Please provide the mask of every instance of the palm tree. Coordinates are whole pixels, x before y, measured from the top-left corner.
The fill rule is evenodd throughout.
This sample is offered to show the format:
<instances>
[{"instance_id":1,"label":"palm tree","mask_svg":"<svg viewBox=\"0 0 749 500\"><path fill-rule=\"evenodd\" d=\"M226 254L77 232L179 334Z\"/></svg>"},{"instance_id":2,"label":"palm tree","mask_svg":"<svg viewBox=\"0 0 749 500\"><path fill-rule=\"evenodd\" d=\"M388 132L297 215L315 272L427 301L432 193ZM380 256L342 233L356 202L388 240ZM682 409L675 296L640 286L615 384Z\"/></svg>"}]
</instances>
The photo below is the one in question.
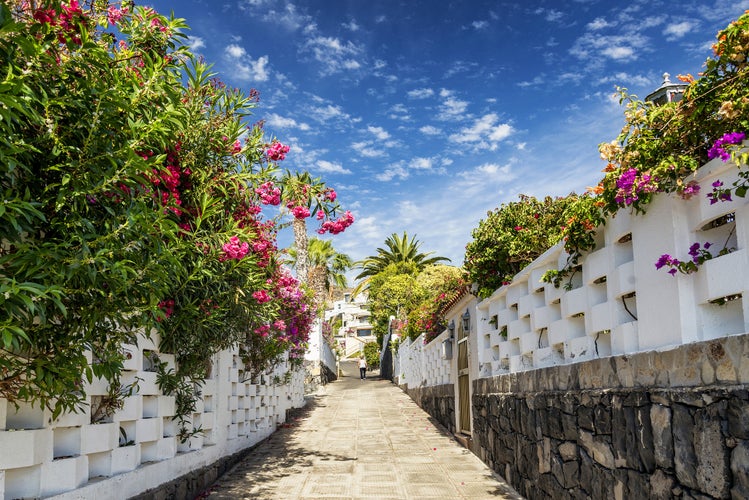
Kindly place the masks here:
<instances>
[{"instance_id":1,"label":"palm tree","mask_svg":"<svg viewBox=\"0 0 749 500\"><path fill-rule=\"evenodd\" d=\"M377 248L377 254L358 261L355 265L363 270L354 279L362 281L355 287L354 294L364 289L371 278L385 270L388 265L395 264L412 264L418 272L430 265L445 261L450 262L449 258L438 256L430 257L434 252L419 253L420 242L414 236L409 239L405 230L402 237L395 233L391 234L385 241L385 248Z\"/></svg>"},{"instance_id":2,"label":"palm tree","mask_svg":"<svg viewBox=\"0 0 749 500\"><path fill-rule=\"evenodd\" d=\"M353 266L353 262L349 256L335 250L331 241L314 238L308 239L305 266L308 270L308 278L307 282L315 295L316 305L320 306L329 296L332 286L344 289L347 285L347 279L345 273ZM289 249L289 255L291 259L291 265L299 271L301 254L295 246Z\"/></svg>"}]
</instances>

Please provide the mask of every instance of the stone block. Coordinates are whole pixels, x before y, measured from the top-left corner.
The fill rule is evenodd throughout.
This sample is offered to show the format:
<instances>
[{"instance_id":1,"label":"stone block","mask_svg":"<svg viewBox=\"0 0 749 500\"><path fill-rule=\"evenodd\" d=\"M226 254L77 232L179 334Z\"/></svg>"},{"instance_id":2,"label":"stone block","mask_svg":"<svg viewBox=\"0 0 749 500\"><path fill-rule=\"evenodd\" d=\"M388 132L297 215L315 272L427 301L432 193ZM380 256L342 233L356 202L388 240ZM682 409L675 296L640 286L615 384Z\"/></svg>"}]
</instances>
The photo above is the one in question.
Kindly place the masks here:
<instances>
[{"instance_id":1,"label":"stone block","mask_svg":"<svg viewBox=\"0 0 749 500\"><path fill-rule=\"evenodd\" d=\"M81 427L81 454L88 454L108 451L118 446L119 426L115 423L103 423L101 424L85 425Z\"/></svg>"},{"instance_id":2,"label":"stone block","mask_svg":"<svg viewBox=\"0 0 749 500\"><path fill-rule=\"evenodd\" d=\"M599 438L595 437L591 433L584 431L580 431L579 436L579 445L584 448L590 457L596 462L608 469L615 469L615 464L614 455L611 448L611 444Z\"/></svg>"},{"instance_id":3,"label":"stone block","mask_svg":"<svg viewBox=\"0 0 749 500\"><path fill-rule=\"evenodd\" d=\"M745 441L741 441L731 452L730 466L733 478L733 486L730 492L732 498L737 499L744 498L749 498L749 442Z\"/></svg>"},{"instance_id":4,"label":"stone block","mask_svg":"<svg viewBox=\"0 0 749 500\"><path fill-rule=\"evenodd\" d=\"M671 427L671 408L658 404L654 404L650 410L650 417L653 439L653 445L654 459L657 466L666 469L673 469L673 460L674 450L673 439Z\"/></svg>"},{"instance_id":5,"label":"stone block","mask_svg":"<svg viewBox=\"0 0 749 500\"><path fill-rule=\"evenodd\" d=\"M690 488L698 488L696 477L696 468L697 462L693 442L693 438L695 424L688 407L680 404L676 404L672 406L672 427L674 451L674 468L677 479L680 483Z\"/></svg>"},{"instance_id":6,"label":"stone block","mask_svg":"<svg viewBox=\"0 0 749 500\"><path fill-rule=\"evenodd\" d=\"M654 474L650 476L649 484L650 488L647 498L655 500L668 500L673 498L672 493L675 483L674 478L660 469L657 469Z\"/></svg>"},{"instance_id":7,"label":"stone block","mask_svg":"<svg viewBox=\"0 0 749 500\"><path fill-rule=\"evenodd\" d=\"M730 487L729 458L725 442L721 430L721 420L713 411L703 410L695 413L694 447L696 458L696 478L699 490L715 498L724 498L728 495Z\"/></svg>"},{"instance_id":8,"label":"stone block","mask_svg":"<svg viewBox=\"0 0 749 500\"><path fill-rule=\"evenodd\" d=\"M570 461L577 460L578 456L578 446L573 442L565 442L560 444L558 448L558 452L562 460L566 462Z\"/></svg>"},{"instance_id":9,"label":"stone block","mask_svg":"<svg viewBox=\"0 0 749 500\"><path fill-rule=\"evenodd\" d=\"M728 432L730 436L740 439L749 439L749 401L745 400L746 395L746 391L742 391L745 399L739 399L739 397L732 397L729 399L726 414L728 425Z\"/></svg>"}]
</instances>

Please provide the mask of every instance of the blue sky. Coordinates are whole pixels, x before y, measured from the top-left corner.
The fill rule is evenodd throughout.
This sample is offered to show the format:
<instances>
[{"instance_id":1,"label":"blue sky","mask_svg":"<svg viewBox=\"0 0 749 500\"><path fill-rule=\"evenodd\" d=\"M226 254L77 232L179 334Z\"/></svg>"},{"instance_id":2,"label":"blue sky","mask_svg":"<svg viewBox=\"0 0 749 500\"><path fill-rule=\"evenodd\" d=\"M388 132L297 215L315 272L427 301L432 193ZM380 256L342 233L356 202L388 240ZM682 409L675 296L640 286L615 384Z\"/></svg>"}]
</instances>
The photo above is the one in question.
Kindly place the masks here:
<instances>
[{"instance_id":1,"label":"blue sky","mask_svg":"<svg viewBox=\"0 0 749 500\"><path fill-rule=\"evenodd\" d=\"M596 145L614 140L622 125L622 110L613 95L617 85L643 97L661 85L663 73L699 73L718 31L749 8L749 0L658 1L580 0L555 1L339 0L145 0L158 11L187 19L191 47L209 62L227 84L244 89L258 88L262 98L253 118L265 120L267 133L292 147L282 167L308 170L337 189L342 207L350 209L358 220L344 234L333 237L336 249L358 259L374 254L389 234L406 232L422 242L421 249L451 258L454 265L461 265L471 231L488 212L522 193L539 197L580 192L599 181L603 165ZM279 244L288 246L290 234L280 236Z\"/></svg>"}]
</instances>

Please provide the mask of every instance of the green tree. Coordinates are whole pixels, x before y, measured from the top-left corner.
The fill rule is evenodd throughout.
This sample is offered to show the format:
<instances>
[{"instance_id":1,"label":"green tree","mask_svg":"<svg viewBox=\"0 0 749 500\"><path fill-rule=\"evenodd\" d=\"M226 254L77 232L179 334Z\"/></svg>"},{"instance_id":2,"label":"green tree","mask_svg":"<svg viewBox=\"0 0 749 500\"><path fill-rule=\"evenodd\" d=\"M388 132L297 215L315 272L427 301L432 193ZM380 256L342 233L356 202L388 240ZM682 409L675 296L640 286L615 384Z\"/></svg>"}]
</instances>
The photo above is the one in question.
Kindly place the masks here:
<instances>
[{"instance_id":1,"label":"green tree","mask_svg":"<svg viewBox=\"0 0 749 500\"><path fill-rule=\"evenodd\" d=\"M352 259L346 254L337 252L331 240L322 240L314 237L308 240L307 256L308 284L314 293L316 302L320 307L327 300L329 300L332 287L347 288L347 279L345 274L353 265ZM288 251L292 267L298 268L298 254L296 246L292 246Z\"/></svg>"},{"instance_id":2,"label":"green tree","mask_svg":"<svg viewBox=\"0 0 749 500\"><path fill-rule=\"evenodd\" d=\"M363 349L363 353L369 369L375 369L379 368L380 356L380 344L376 342L369 342L364 345Z\"/></svg>"},{"instance_id":3,"label":"green tree","mask_svg":"<svg viewBox=\"0 0 749 500\"><path fill-rule=\"evenodd\" d=\"M389 264L382 272L369 279L368 300L370 308L373 331L379 342L387 332L391 316L400 322L404 322L410 311L426 298L426 291L417 283L416 274L416 265L412 263Z\"/></svg>"},{"instance_id":4,"label":"green tree","mask_svg":"<svg viewBox=\"0 0 749 500\"><path fill-rule=\"evenodd\" d=\"M377 254L365 258L355 264L363 270L354 278L361 281L354 290L355 294L367 287L370 279L383 271L391 264L413 264L417 273L429 265L451 260L441 256L430 256L435 252L419 252L420 243L415 236L409 238L405 231L402 237L393 232L385 241L385 248L377 248Z\"/></svg>"}]
</instances>

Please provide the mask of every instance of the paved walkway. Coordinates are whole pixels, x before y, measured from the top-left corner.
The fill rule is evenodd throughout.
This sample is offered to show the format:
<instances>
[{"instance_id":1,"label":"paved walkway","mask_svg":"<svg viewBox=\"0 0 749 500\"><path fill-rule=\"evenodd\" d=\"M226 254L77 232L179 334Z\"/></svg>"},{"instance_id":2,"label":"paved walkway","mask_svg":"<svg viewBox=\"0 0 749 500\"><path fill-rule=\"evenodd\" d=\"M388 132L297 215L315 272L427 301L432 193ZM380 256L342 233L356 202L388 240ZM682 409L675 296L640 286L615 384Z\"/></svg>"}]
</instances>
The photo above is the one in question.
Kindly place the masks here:
<instances>
[{"instance_id":1,"label":"paved walkway","mask_svg":"<svg viewBox=\"0 0 749 500\"><path fill-rule=\"evenodd\" d=\"M420 499L522 499L512 488L496 476L473 454L461 446L446 432L432 423L428 415L397 387L388 381L373 377L360 381L355 364L345 363L344 377L326 386L284 426L253 450L246 458L214 484L206 494L210 500L237 499Z\"/></svg>"}]
</instances>

